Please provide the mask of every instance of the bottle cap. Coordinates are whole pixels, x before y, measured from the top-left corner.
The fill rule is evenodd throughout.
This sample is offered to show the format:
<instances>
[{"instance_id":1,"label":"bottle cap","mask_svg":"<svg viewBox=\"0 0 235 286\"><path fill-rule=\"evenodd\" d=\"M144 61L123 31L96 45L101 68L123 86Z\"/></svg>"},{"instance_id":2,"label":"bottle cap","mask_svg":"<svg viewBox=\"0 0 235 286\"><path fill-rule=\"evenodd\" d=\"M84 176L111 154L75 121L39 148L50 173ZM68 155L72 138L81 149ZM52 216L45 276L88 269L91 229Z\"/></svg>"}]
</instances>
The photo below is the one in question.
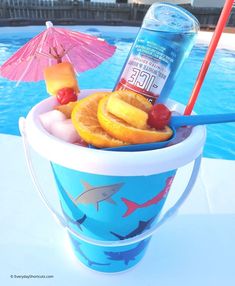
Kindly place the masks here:
<instances>
[{"instance_id":1,"label":"bottle cap","mask_svg":"<svg viewBox=\"0 0 235 286\"><path fill-rule=\"evenodd\" d=\"M199 29L199 23L197 19L189 12L183 8L179 6L170 4L162 3L154 3L149 9L144 19L143 24L144 27L149 29L161 31L173 32L188 33L193 33L191 32L197 33Z\"/></svg>"}]
</instances>

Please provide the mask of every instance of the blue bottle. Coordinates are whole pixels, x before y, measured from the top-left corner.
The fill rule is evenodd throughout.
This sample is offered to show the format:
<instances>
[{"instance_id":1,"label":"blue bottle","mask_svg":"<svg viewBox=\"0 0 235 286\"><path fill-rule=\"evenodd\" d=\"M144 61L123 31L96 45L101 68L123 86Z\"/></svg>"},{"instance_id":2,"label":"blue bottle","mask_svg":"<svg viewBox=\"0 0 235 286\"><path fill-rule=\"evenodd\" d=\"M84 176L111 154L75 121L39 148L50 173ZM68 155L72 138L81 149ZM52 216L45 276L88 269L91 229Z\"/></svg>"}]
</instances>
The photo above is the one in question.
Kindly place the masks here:
<instances>
[{"instance_id":1,"label":"blue bottle","mask_svg":"<svg viewBox=\"0 0 235 286\"><path fill-rule=\"evenodd\" d=\"M136 39L132 47L114 90L132 90L143 95L153 104L156 102L165 102L168 97L176 79L178 73L184 61L188 56L193 46L195 37L199 29L199 24L196 18L186 10L178 6L164 3L154 3L148 10Z\"/></svg>"}]
</instances>

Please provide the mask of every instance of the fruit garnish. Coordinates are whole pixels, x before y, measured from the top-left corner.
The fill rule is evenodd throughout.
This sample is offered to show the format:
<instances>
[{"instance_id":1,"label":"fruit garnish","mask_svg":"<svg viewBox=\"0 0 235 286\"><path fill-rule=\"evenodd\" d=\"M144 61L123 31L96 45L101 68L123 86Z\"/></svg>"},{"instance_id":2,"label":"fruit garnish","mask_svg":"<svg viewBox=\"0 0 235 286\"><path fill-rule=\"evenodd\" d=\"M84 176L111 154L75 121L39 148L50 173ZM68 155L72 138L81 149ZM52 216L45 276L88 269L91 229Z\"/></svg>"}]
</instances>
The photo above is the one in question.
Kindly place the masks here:
<instances>
[{"instance_id":1,"label":"fruit garnish","mask_svg":"<svg viewBox=\"0 0 235 286\"><path fill-rule=\"evenodd\" d=\"M47 91L50 95L52 95L56 96L56 95L58 91L59 90L64 87L68 87L73 88L77 95L79 93L79 89L75 72L73 66L70 62L61 62L63 63L56 64L45 68L44 71L44 77L46 85Z\"/></svg>"},{"instance_id":2,"label":"fruit garnish","mask_svg":"<svg viewBox=\"0 0 235 286\"><path fill-rule=\"evenodd\" d=\"M60 105L54 107L54 109L59 111L63 113L68 119L71 118L71 114L73 109L75 106L77 102L69 102L68 104Z\"/></svg>"},{"instance_id":3,"label":"fruit garnish","mask_svg":"<svg viewBox=\"0 0 235 286\"><path fill-rule=\"evenodd\" d=\"M119 118L130 124L132 126L141 129L146 129L147 127L147 123L148 115L147 111L151 108L151 104L140 95L131 93L130 97L129 94L125 92L126 96L126 98L121 99L120 92L113 92L109 97L107 104L107 110L114 115ZM142 109L134 106L135 100L136 102L140 102L143 104ZM136 98L134 101L131 96L135 96ZM132 104L128 103L129 100Z\"/></svg>"},{"instance_id":4,"label":"fruit garnish","mask_svg":"<svg viewBox=\"0 0 235 286\"><path fill-rule=\"evenodd\" d=\"M147 129L142 129L136 128L130 125L123 120L115 116L108 111L107 107L109 96L104 96L100 101L98 106L98 110L97 114L99 122L101 126L109 135L114 137L122 141L134 144L148 143L152 142L163 141L168 140L172 135L172 130L167 126L161 130L156 130L151 128L147 126ZM125 91L118 91L119 95L123 98L125 98L125 101L134 106L138 106L141 110L146 112L146 106L138 99L143 97L138 94L138 97L135 92Z\"/></svg>"},{"instance_id":5,"label":"fruit garnish","mask_svg":"<svg viewBox=\"0 0 235 286\"><path fill-rule=\"evenodd\" d=\"M148 114L148 118L147 122L149 126L154 128L156 129L160 129L160 130L165 128L165 126L169 125L170 120L171 116L171 111L163 104L157 104L153 106L152 106Z\"/></svg>"},{"instance_id":6,"label":"fruit garnish","mask_svg":"<svg viewBox=\"0 0 235 286\"><path fill-rule=\"evenodd\" d=\"M99 122L97 118L97 112L99 101L107 95L111 93L107 92L97 92L77 102L72 112L71 118L74 126L77 131L83 140L84 140L88 143L100 148L116 147L120 146L127 145L127 143L116 139L111 136L101 127Z\"/></svg>"},{"instance_id":7,"label":"fruit garnish","mask_svg":"<svg viewBox=\"0 0 235 286\"><path fill-rule=\"evenodd\" d=\"M56 95L58 102L63 105L68 103L71 102L77 101L77 97L76 93L73 88L67 87L65 87L59 90L58 91Z\"/></svg>"}]
</instances>

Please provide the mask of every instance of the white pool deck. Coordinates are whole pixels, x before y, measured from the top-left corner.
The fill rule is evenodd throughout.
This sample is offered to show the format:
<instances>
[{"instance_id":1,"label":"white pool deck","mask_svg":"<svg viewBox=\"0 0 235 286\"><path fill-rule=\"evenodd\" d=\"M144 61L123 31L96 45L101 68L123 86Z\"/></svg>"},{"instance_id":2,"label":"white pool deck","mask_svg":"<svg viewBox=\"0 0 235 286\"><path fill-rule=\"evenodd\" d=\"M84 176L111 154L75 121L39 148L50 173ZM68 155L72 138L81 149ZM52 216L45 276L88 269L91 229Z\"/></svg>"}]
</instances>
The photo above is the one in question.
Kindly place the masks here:
<instances>
[{"instance_id":1,"label":"white pool deck","mask_svg":"<svg viewBox=\"0 0 235 286\"><path fill-rule=\"evenodd\" d=\"M180 285L201 286L220 285L235 286L234 260L235 250L235 160L224 160L203 158L199 176L190 196L179 211L178 215L159 229L153 238L145 257L135 268L123 274L109 275L93 272L82 266L76 259L71 250L66 233L56 222L41 201L35 190L30 178L26 165L21 138L16 136L0 134L0 225L1 229L0 242L0 285L48 285L117 286L144 285L153 286L157 285L164 286ZM38 166L37 171L41 179L42 185L48 192L48 196L58 205L54 183L48 162L44 159L33 153L34 164ZM190 164L182 168L178 172L165 208L172 204L186 186L192 165ZM235 49L235 34L224 34L220 44L220 48ZM14 278L14 275L53 275L55 278L41 279ZM199 33L199 41L206 44L213 33Z\"/></svg>"}]
</instances>

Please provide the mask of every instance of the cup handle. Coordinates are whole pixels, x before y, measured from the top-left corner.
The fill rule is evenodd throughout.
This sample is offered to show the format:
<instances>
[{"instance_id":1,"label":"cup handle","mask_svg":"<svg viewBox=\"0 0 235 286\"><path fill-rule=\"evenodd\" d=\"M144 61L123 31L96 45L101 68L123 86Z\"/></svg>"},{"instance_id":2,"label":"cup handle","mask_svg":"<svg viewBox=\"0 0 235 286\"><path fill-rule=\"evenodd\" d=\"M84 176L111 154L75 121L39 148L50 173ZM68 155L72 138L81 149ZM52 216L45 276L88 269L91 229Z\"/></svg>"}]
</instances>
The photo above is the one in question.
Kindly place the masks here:
<instances>
[{"instance_id":1,"label":"cup handle","mask_svg":"<svg viewBox=\"0 0 235 286\"><path fill-rule=\"evenodd\" d=\"M20 117L19 120L19 128L23 143L24 151L25 156L28 169L33 183L40 197L44 204L51 213L58 223L62 225L62 226L66 228L69 227L67 221L58 213L47 199L41 186L38 179L34 168L33 165L30 152L29 144L27 139L26 128L26 120L24 117Z\"/></svg>"},{"instance_id":2,"label":"cup handle","mask_svg":"<svg viewBox=\"0 0 235 286\"><path fill-rule=\"evenodd\" d=\"M55 218L57 222L73 235L84 242L99 246L108 247L113 247L124 246L136 243L141 241L153 235L158 229L161 226L168 220L174 216L185 201L191 192L197 178L200 168L201 163L202 155L200 155L195 159L193 169L188 183L185 189L176 203L163 214L158 221L149 229L138 235L134 237L123 240L115 241L103 241L90 238L71 229L69 225L62 215L58 213L47 199L41 186L34 168L31 157L29 144L27 139L26 124L26 119L22 117L19 120L19 127L22 138L24 150L25 155L28 169L33 183L36 189L42 200L47 208Z\"/></svg>"}]
</instances>

